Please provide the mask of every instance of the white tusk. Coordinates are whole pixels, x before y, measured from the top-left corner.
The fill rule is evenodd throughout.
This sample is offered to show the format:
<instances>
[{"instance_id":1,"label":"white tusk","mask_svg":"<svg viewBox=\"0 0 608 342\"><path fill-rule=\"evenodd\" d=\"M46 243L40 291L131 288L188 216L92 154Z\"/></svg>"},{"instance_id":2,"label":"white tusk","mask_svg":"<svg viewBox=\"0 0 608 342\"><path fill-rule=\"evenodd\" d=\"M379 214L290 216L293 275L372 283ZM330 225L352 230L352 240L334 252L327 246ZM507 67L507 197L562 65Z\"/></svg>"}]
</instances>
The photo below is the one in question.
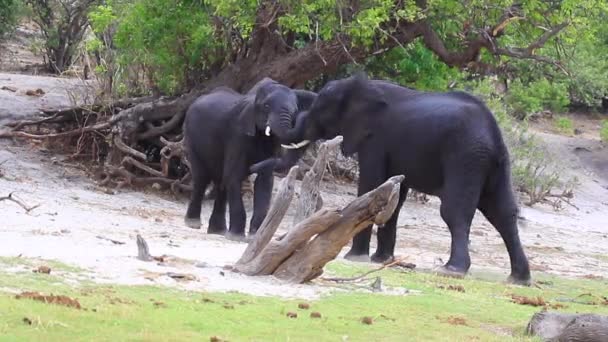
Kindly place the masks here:
<instances>
[{"instance_id":1,"label":"white tusk","mask_svg":"<svg viewBox=\"0 0 608 342\"><path fill-rule=\"evenodd\" d=\"M282 144L281 146L286 149L298 149L305 146L309 144L310 142L309 140L305 140L295 144L297 143L292 143L288 145Z\"/></svg>"},{"instance_id":2,"label":"white tusk","mask_svg":"<svg viewBox=\"0 0 608 342\"><path fill-rule=\"evenodd\" d=\"M270 136L271 130L270 126L266 126L265 134L266 136Z\"/></svg>"}]
</instances>

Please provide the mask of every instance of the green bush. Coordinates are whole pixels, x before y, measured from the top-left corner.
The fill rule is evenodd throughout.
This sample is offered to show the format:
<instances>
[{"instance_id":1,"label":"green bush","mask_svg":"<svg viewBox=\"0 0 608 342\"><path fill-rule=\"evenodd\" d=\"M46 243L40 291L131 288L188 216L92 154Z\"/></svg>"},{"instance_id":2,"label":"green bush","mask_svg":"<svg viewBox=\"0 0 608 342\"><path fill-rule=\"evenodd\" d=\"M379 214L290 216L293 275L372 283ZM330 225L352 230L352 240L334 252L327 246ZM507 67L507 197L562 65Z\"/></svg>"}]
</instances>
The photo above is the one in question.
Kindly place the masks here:
<instances>
[{"instance_id":1,"label":"green bush","mask_svg":"<svg viewBox=\"0 0 608 342\"><path fill-rule=\"evenodd\" d=\"M603 122L600 131L600 137L603 142L608 143L608 120L607 120Z\"/></svg>"},{"instance_id":2,"label":"green bush","mask_svg":"<svg viewBox=\"0 0 608 342\"><path fill-rule=\"evenodd\" d=\"M17 0L0 0L0 38L11 32L14 28L17 22L18 14L18 10L21 3Z\"/></svg>"},{"instance_id":3,"label":"green bush","mask_svg":"<svg viewBox=\"0 0 608 342\"><path fill-rule=\"evenodd\" d=\"M114 77L118 78L117 89L135 90L130 84L135 76L138 81L132 82L140 85L144 83L150 88L164 94L174 94L186 91L195 86L205 77L204 72L210 69L216 62L222 62L224 41L214 36L215 30L212 19L201 3L189 1L167 2L163 0L138 0L130 3L116 4L109 2L103 6L99 6L90 16L95 33L100 34L112 24L116 25L113 41L117 52L116 62L119 66ZM89 49L99 49L102 45L98 42L89 42ZM144 73L143 77L137 73Z\"/></svg>"},{"instance_id":4,"label":"green bush","mask_svg":"<svg viewBox=\"0 0 608 342\"><path fill-rule=\"evenodd\" d=\"M562 83L552 83L545 79L537 80L525 83L518 79L511 83L505 101L509 105L517 117L527 117L543 110L548 110L552 112L561 112L565 110L569 103L569 96L567 86Z\"/></svg>"}]
</instances>

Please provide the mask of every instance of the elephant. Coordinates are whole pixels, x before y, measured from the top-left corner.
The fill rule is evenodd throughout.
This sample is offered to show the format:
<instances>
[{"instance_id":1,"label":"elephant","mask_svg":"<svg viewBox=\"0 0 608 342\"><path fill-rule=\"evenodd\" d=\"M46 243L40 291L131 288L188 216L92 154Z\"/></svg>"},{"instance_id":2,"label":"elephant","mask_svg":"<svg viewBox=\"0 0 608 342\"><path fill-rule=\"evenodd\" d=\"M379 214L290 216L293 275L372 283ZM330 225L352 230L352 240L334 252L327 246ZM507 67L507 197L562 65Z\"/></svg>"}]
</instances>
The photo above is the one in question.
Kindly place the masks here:
<instances>
[{"instance_id":1,"label":"elephant","mask_svg":"<svg viewBox=\"0 0 608 342\"><path fill-rule=\"evenodd\" d=\"M186 111L183 127L186 153L191 165L193 190L185 217L186 226L197 229L201 226L200 216L202 200L207 187L212 181L216 190L212 214L209 219L207 234L225 234L227 238L234 240L245 240L246 213L241 194L241 184L251 174L249 168L252 164L267 159L271 159L281 150L280 143L293 138L294 126L297 116L309 107L316 97L316 93L304 90L292 89L269 78L263 78L244 95L226 87L219 87L195 100ZM273 171L268 169L257 173L254 183L254 207L249 229L249 235L254 235L268 213L273 184ZM305 148L287 150L281 160L291 160L294 164L304 152ZM229 202L229 228L226 229L226 202Z\"/></svg>"},{"instance_id":2,"label":"elephant","mask_svg":"<svg viewBox=\"0 0 608 342\"><path fill-rule=\"evenodd\" d=\"M478 208L500 234L507 248L511 265L510 283L529 284L531 279L528 261L519 238L517 220L519 210L512 187L509 153L495 118L484 102L467 93L458 91L442 92L425 92L403 87L387 81L369 79L363 72L347 78L328 82L318 93L316 99L293 133L294 140L284 146L288 149L298 145L297 141L309 142L343 135L342 151L346 156L356 154L359 164L358 196L374 189L391 176L402 174L406 177L402 184L397 208L388 221L377 231L377 248L370 260L374 262L384 262L393 258L396 239L396 226L401 208L409 189L438 197L441 201L440 214L451 234L451 248L449 261L439 269L439 273L450 276L462 277L467 274L471 264L468 246L470 226L475 213ZM371 225L354 237L346 259L368 261L372 229ZM251 167L255 170L271 166L262 162Z\"/></svg>"}]
</instances>

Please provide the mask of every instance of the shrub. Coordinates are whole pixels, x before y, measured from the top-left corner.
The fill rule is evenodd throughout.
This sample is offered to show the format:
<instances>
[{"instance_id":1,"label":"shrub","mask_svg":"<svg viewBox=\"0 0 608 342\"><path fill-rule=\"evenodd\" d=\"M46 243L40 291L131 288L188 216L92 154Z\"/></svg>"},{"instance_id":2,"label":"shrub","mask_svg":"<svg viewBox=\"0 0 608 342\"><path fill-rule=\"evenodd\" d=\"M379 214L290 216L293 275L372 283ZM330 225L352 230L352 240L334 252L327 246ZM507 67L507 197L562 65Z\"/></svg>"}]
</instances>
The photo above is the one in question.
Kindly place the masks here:
<instances>
[{"instance_id":1,"label":"shrub","mask_svg":"<svg viewBox=\"0 0 608 342\"><path fill-rule=\"evenodd\" d=\"M567 86L561 83L551 83L545 79L542 79L525 83L518 79L513 81L509 88L508 93L505 99L507 104L511 107L514 115L520 118L524 118L544 110L549 110L553 112L560 112L565 110L569 103L569 96Z\"/></svg>"},{"instance_id":2,"label":"shrub","mask_svg":"<svg viewBox=\"0 0 608 342\"><path fill-rule=\"evenodd\" d=\"M20 4L18 0L0 0L0 39L13 30L17 22L18 13L18 9Z\"/></svg>"}]
</instances>

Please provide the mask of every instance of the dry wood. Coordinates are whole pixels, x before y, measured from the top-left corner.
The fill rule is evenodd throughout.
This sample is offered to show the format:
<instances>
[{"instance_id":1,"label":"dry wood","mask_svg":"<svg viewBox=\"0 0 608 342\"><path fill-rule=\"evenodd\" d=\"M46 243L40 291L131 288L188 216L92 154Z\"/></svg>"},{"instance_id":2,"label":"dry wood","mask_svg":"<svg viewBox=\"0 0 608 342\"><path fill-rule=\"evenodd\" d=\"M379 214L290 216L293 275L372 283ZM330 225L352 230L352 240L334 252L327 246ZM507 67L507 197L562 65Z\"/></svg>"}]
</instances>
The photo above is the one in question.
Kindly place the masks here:
<instances>
[{"instance_id":1,"label":"dry wood","mask_svg":"<svg viewBox=\"0 0 608 342\"><path fill-rule=\"evenodd\" d=\"M322 274L322 269L325 264L335 258L343 247L350 241L353 236L372 223L382 225L389 219L396 207L399 194L400 185L405 176L394 176L377 188L356 199L343 209L337 222L317 236L303 248L297 251L288 259L278 267L274 274L277 278L296 283L306 282Z\"/></svg>"},{"instance_id":2,"label":"dry wood","mask_svg":"<svg viewBox=\"0 0 608 342\"><path fill-rule=\"evenodd\" d=\"M362 279L371 274L385 269L401 263L403 262L404 258L398 258L400 259L395 259L394 261L387 263L386 263L379 267L365 272L357 276L344 278L342 277L337 277L323 278L321 279L325 281L340 282L338 283L345 282L351 282L356 281Z\"/></svg>"},{"instance_id":3,"label":"dry wood","mask_svg":"<svg viewBox=\"0 0 608 342\"><path fill-rule=\"evenodd\" d=\"M137 234L136 240L138 251L138 259L144 261L150 261L154 258L150 255L148 245L141 235Z\"/></svg>"},{"instance_id":4,"label":"dry wood","mask_svg":"<svg viewBox=\"0 0 608 342\"><path fill-rule=\"evenodd\" d=\"M65 132L54 133L44 134L32 134L21 131L16 131L0 132L0 138L5 138L18 137L32 139L40 139L55 138L73 136L80 135L84 133L98 131L112 127L110 122L105 122L89 126L85 126L77 129Z\"/></svg>"},{"instance_id":5,"label":"dry wood","mask_svg":"<svg viewBox=\"0 0 608 342\"><path fill-rule=\"evenodd\" d=\"M127 154L139 159L144 160L146 159L146 155L142 152L138 151L133 148L130 147L124 143L120 136L116 135L115 134L114 140L114 144L118 149Z\"/></svg>"},{"instance_id":6,"label":"dry wood","mask_svg":"<svg viewBox=\"0 0 608 342\"><path fill-rule=\"evenodd\" d=\"M33 206L29 206L24 203L21 201L13 197L14 192L11 192L8 196L0 197L0 201L2 201L6 200L11 201L17 204L22 208L28 213L37 208L41 205L39 204Z\"/></svg>"},{"instance_id":7,"label":"dry wood","mask_svg":"<svg viewBox=\"0 0 608 342\"><path fill-rule=\"evenodd\" d=\"M538 336L544 340L560 342L564 341L586 341L593 342L608 341L608 316L604 316L595 314L575 314L543 311L534 314L529 323L526 330L526 334Z\"/></svg>"},{"instance_id":8,"label":"dry wood","mask_svg":"<svg viewBox=\"0 0 608 342\"><path fill-rule=\"evenodd\" d=\"M289 207L295 191L295 183L298 167L294 166L290 170L287 176L280 183L279 188L270 208L253 241L250 242L243 254L235 266L239 271L243 272L240 268L247 263L254 259L269 242L276 231Z\"/></svg>"},{"instance_id":9,"label":"dry wood","mask_svg":"<svg viewBox=\"0 0 608 342\"><path fill-rule=\"evenodd\" d=\"M264 246L262 252L257 255L254 259L245 264L237 265L237 270L248 275L269 275L274 273L280 265L286 261L297 249L308 241L311 237L328 229L341 218L340 210L326 210L322 209L312 216L294 227L285 235L279 240L270 241L268 245Z\"/></svg>"},{"instance_id":10,"label":"dry wood","mask_svg":"<svg viewBox=\"0 0 608 342\"><path fill-rule=\"evenodd\" d=\"M343 139L340 135L333 139L325 142L320 145L316 160L311 168L306 173L302 181L299 199L296 203L293 225L296 225L319 209L319 201L322 201L319 186L327 167L329 155L338 149Z\"/></svg>"},{"instance_id":11,"label":"dry wood","mask_svg":"<svg viewBox=\"0 0 608 342\"><path fill-rule=\"evenodd\" d=\"M127 157L124 157L121 163L123 167L127 165L132 165L152 175L157 177L162 178L164 177L163 173L152 168L136 160L129 156L125 156Z\"/></svg>"}]
</instances>

